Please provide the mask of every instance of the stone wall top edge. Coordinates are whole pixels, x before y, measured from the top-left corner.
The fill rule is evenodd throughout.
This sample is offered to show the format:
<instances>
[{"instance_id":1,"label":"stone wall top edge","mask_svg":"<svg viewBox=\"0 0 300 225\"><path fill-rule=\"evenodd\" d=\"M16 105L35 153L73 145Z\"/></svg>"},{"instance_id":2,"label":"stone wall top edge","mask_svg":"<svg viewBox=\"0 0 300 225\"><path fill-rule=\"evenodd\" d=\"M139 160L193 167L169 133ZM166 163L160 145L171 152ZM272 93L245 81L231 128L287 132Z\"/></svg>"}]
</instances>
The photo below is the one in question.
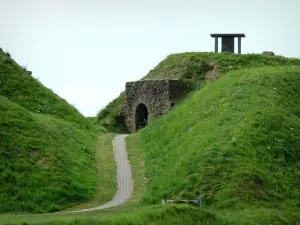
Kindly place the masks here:
<instances>
[{"instance_id":1,"label":"stone wall top edge","mask_svg":"<svg viewBox=\"0 0 300 225\"><path fill-rule=\"evenodd\" d=\"M163 83L167 81L176 82L181 82L181 80L177 79L163 79L159 80L144 80L134 81L126 82L126 84L142 83L155 83L159 82Z\"/></svg>"}]
</instances>

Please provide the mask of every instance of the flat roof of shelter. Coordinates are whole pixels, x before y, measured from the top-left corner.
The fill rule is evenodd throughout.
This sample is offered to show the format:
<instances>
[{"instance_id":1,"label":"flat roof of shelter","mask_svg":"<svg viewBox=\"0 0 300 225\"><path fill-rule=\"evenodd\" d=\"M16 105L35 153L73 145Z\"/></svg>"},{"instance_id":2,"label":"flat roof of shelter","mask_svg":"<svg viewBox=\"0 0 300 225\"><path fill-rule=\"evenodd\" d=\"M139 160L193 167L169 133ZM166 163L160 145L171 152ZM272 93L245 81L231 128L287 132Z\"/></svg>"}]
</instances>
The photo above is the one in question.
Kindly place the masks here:
<instances>
[{"instance_id":1,"label":"flat roof of shelter","mask_svg":"<svg viewBox=\"0 0 300 225\"><path fill-rule=\"evenodd\" d=\"M217 33L213 34L210 34L211 37L245 37L245 34L241 33Z\"/></svg>"}]
</instances>

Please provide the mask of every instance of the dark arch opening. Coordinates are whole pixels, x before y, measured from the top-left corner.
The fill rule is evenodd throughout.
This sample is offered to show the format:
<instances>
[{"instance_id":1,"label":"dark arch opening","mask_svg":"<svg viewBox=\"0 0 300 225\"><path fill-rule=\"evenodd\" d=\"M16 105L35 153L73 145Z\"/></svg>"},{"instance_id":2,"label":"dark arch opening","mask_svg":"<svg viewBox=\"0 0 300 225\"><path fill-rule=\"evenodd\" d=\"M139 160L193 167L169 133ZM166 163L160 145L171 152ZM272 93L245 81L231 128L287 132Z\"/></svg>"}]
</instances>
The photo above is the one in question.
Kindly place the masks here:
<instances>
[{"instance_id":1,"label":"dark arch opening","mask_svg":"<svg viewBox=\"0 0 300 225\"><path fill-rule=\"evenodd\" d=\"M143 104L142 103L138 105L136 109L136 117L135 115L136 123L136 130L137 130L146 126L148 122L148 115L149 113L147 107Z\"/></svg>"}]
</instances>

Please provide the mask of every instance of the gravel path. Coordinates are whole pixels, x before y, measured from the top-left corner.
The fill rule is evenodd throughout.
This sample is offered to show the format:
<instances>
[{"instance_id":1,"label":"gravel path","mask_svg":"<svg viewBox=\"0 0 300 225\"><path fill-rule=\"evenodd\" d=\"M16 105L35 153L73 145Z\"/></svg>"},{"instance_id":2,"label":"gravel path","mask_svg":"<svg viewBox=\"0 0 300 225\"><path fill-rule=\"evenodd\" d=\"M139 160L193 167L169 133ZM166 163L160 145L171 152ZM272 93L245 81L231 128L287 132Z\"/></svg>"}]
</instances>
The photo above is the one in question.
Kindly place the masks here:
<instances>
[{"instance_id":1,"label":"gravel path","mask_svg":"<svg viewBox=\"0 0 300 225\"><path fill-rule=\"evenodd\" d=\"M120 205L124 203L129 200L132 194L133 188L133 184L131 174L131 170L129 162L127 156L125 140L126 135L117 135L113 141L113 146L114 156L116 164L117 170L117 177L118 189L115 195L112 200L102 205L95 207L91 208L72 211L73 212L84 212L91 211L113 207Z\"/></svg>"}]
</instances>

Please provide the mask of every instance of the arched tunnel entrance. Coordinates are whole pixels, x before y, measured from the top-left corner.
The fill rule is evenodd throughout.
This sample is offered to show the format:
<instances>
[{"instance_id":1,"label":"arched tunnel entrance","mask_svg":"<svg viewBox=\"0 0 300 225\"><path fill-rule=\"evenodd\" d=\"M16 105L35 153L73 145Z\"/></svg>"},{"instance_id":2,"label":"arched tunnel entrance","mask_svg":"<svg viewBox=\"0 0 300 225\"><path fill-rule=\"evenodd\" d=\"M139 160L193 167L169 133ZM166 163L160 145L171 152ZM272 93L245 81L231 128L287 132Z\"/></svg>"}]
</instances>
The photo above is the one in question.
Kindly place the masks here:
<instances>
[{"instance_id":1,"label":"arched tunnel entrance","mask_svg":"<svg viewBox=\"0 0 300 225\"><path fill-rule=\"evenodd\" d=\"M135 118L136 126L136 130L137 130L146 126L148 122L148 115L149 113L147 107L143 104L141 103L137 106L136 111Z\"/></svg>"}]
</instances>

